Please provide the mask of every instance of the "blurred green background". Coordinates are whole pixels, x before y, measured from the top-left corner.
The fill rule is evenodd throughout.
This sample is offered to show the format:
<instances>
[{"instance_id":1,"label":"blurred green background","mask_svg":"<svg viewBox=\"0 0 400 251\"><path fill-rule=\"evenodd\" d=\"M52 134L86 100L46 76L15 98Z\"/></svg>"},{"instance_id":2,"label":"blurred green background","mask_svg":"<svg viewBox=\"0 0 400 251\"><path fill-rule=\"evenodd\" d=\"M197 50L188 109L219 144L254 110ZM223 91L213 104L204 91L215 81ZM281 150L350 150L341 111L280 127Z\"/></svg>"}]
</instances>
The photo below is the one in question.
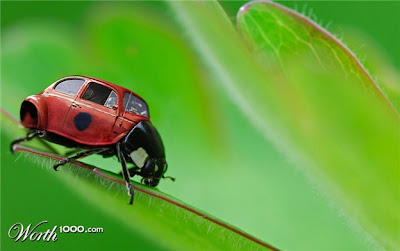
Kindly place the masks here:
<instances>
[{"instance_id":1,"label":"blurred green background","mask_svg":"<svg viewBox=\"0 0 400 251\"><path fill-rule=\"evenodd\" d=\"M164 2L17 2L1 1L1 106L17 117L20 103L27 95L38 93L60 77L76 74L94 76L129 88L147 100L154 123L162 135L166 148L169 165L168 174L177 178L176 182L162 181L159 189L238 227L280 248L299 250L363 250L371 247L368 240L351 228L346 220L309 182L271 143L265 141L216 84L207 69L200 62L185 40L185 34L174 21L175 17ZM77 190L57 179L55 174L34 166L22 155L12 156L8 151L9 142L19 135L12 135L8 127L13 126L2 118L1 159L1 246L3 250L53 250L58 247L63 250L95 248L108 249L134 248L143 250L168 248L145 235L133 230L112 215L100 209ZM324 23L332 22L329 30L350 41L353 34L346 33L350 28L359 31L374 40L383 54L399 69L400 65L400 24L395 16L400 12L400 2L289 2L283 1L283 5L308 12L312 9L318 20ZM56 243L15 243L7 237L8 227L17 222L36 223L47 219L51 225L79 225L105 228L104 234L66 235ZM245 1L222 1L222 5L234 23L237 10ZM118 170L119 164L116 159L105 160L95 157L87 161L111 170ZM352 48L361 58L368 60L363 44L355 44Z\"/></svg>"}]
</instances>

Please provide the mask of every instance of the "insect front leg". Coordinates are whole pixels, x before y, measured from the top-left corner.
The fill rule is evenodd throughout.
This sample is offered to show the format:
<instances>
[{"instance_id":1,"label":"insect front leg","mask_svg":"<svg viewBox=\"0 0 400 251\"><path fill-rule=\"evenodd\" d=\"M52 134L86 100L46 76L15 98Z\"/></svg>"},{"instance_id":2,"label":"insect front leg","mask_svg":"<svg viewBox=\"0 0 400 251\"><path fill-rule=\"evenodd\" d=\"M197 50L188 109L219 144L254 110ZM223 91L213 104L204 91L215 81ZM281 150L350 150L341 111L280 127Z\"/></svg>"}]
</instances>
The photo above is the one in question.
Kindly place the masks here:
<instances>
[{"instance_id":1,"label":"insect front leg","mask_svg":"<svg viewBox=\"0 0 400 251\"><path fill-rule=\"evenodd\" d=\"M132 178L136 175L139 175L140 173L140 168L139 168L135 166L135 167L128 169L128 171L130 175L131 179Z\"/></svg>"},{"instance_id":2,"label":"insect front leg","mask_svg":"<svg viewBox=\"0 0 400 251\"><path fill-rule=\"evenodd\" d=\"M93 149L78 153L75 155L74 156L62 159L59 163L53 166L53 167L56 172L58 167L66 164L72 161L89 156L95 154L100 153L111 149L109 148L95 148L97 149Z\"/></svg>"},{"instance_id":3,"label":"insect front leg","mask_svg":"<svg viewBox=\"0 0 400 251\"><path fill-rule=\"evenodd\" d=\"M120 162L121 162L123 178L124 178L128 192L129 197L130 195L130 199L129 203L130 205L133 204L134 194L134 190L130 181L130 175L126 165L126 161L124 156L122 152L121 153L120 144L122 143L118 142L116 146L117 150L117 154Z\"/></svg>"},{"instance_id":4,"label":"insect front leg","mask_svg":"<svg viewBox=\"0 0 400 251\"><path fill-rule=\"evenodd\" d=\"M170 180L174 181L177 180L173 177L169 176L164 176L163 174L162 178L165 179L172 179Z\"/></svg>"},{"instance_id":5,"label":"insect front leg","mask_svg":"<svg viewBox=\"0 0 400 251\"><path fill-rule=\"evenodd\" d=\"M14 145L20 143L20 142L29 141L37 136L42 137L46 134L46 132L41 130L30 130L25 137L18 138L11 142L10 147L11 153L14 153Z\"/></svg>"}]
</instances>

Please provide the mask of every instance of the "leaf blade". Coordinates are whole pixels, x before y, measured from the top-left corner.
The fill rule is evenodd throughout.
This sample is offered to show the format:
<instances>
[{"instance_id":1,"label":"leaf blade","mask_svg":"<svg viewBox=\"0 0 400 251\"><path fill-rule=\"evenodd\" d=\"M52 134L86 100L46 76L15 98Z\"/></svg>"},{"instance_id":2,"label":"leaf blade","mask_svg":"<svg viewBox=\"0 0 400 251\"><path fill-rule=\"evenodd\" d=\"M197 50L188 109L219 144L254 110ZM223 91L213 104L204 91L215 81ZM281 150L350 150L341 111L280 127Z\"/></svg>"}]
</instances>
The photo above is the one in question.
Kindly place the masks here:
<instances>
[{"instance_id":1,"label":"leaf blade","mask_svg":"<svg viewBox=\"0 0 400 251\"><path fill-rule=\"evenodd\" d=\"M171 2L178 20L186 29L203 61L212 66L212 70L221 84L230 95L232 100L267 140L271 140L279 150L284 151L294 163L302 168L309 179L340 207L340 215L345 210L348 222L372 245L396 246L397 223L400 215L395 211L383 216L387 204L395 207L399 193L394 189L400 177L395 171L396 153L399 148L399 143L392 140L398 137L398 116L382 94L370 82L366 89L362 79L370 79L364 72L356 72L345 77L343 66L329 72L326 67L321 67L321 57L316 57L314 52L301 54L294 58L285 58L285 70L273 60L263 58L262 63L256 62L242 50L243 46L237 40L230 27L215 24L223 22L215 16L217 11L205 3L195 5L196 10L211 13L205 19L214 25L206 26L190 4ZM379 203L372 205L368 204L364 192L371 193ZM350 170L357 179L358 189L353 185L351 176L344 175ZM335 55L325 56L332 62L336 62ZM380 230L376 220L385 225L386 229ZM317 83L327 83L325 91ZM379 185L379 189L373 190L372 184ZM379 171L374 165L381 163ZM375 218L377 214L383 215L380 219ZM359 69L356 63L352 69ZM247 67L241 67L245 61ZM344 58L353 63L350 58ZM265 65L271 66L266 70Z\"/></svg>"},{"instance_id":2,"label":"leaf blade","mask_svg":"<svg viewBox=\"0 0 400 251\"><path fill-rule=\"evenodd\" d=\"M278 60L282 63L281 57L289 56L297 51L309 51L322 66L328 69L341 69L344 75L352 74L355 78L359 79L359 84L363 85L377 96L392 109L396 116L399 117L398 112L378 85L353 52L337 38L308 18L292 10L274 2L265 1L249 2L241 8L237 16L237 26L243 37L248 40L259 54L267 53L265 56L277 56ZM269 24L267 31L263 24ZM279 33L278 37L275 33Z\"/></svg>"},{"instance_id":3,"label":"leaf blade","mask_svg":"<svg viewBox=\"0 0 400 251\"><path fill-rule=\"evenodd\" d=\"M274 250L279 250L268 243L262 241L235 227L180 201L153 188L133 182L132 183L136 193L134 206L125 205L128 201L126 194L125 183L122 178L85 163L77 161L64 166L58 176L62 181L68 184L75 183L72 190L76 190L103 210L113 215L122 222L135 231L140 232L157 243L161 243L166 249L185 250L189 249L200 250L212 247L218 249L240 250L244 248ZM15 145L14 150L18 152L23 152L53 160L61 160L63 157L33 149L25 146ZM16 123L15 119L1 109L2 123L2 129L6 127L4 123ZM47 161L45 168L52 172L50 166L55 161ZM113 186L104 183L103 179L112 182ZM131 216L135 220L131 222L126 222ZM99 187L99 182L103 185ZM4 139L4 130L2 134Z\"/></svg>"}]
</instances>

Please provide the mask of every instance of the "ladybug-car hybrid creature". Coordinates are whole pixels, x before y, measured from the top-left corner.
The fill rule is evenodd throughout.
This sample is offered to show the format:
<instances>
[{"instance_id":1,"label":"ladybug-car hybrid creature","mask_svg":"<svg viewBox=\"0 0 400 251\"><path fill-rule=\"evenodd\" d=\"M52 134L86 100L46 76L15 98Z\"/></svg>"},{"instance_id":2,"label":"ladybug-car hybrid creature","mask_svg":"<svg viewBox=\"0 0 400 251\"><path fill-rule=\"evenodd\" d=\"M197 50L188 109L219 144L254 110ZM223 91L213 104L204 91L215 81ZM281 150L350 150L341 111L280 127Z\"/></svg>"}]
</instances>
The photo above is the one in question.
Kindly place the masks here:
<instances>
[{"instance_id":1,"label":"ladybug-car hybrid creature","mask_svg":"<svg viewBox=\"0 0 400 251\"><path fill-rule=\"evenodd\" d=\"M122 167L122 175L125 180L132 205L134 192L129 179L136 175L141 176L144 183L153 187L157 186L161 178L175 178L163 176L167 169L164 147L160 136L155 128L151 123L147 104L141 97L127 89L99 79L81 76L71 76L59 80L52 84L38 95L33 95L26 98L21 105L20 116L22 125L29 129L26 137L14 140L10 146L13 152L13 145L20 142L30 140L37 136L52 142L69 147L78 147L88 149L71 157L65 158L54 166L54 170L68 162L94 154L98 154L108 157L117 155ZM128 168L126 163L132 163L133 167Z\"/></svg>"}]
</instances>

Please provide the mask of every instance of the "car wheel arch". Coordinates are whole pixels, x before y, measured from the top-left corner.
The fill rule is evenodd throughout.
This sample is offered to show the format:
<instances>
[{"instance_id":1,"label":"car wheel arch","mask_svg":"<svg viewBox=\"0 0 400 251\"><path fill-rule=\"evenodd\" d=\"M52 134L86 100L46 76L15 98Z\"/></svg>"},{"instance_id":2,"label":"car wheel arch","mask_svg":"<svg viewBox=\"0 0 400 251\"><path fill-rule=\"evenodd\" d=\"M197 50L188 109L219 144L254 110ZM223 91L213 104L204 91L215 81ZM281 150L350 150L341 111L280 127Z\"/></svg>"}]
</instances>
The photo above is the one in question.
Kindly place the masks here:
<instances>
[{"instance_id":1,"label":"car wheel arch","mask_svg":"<svg viewBox=\"0 0 400 251\"><path fill-rule=\"evenodd\" d=\"M20 112L20 116L21 122L25 127L30 128L41 129L45 129L47 124L47 103L45 97L40 95L32 95L27 98L22 102Z\"/></svg>"}]
</instances>

